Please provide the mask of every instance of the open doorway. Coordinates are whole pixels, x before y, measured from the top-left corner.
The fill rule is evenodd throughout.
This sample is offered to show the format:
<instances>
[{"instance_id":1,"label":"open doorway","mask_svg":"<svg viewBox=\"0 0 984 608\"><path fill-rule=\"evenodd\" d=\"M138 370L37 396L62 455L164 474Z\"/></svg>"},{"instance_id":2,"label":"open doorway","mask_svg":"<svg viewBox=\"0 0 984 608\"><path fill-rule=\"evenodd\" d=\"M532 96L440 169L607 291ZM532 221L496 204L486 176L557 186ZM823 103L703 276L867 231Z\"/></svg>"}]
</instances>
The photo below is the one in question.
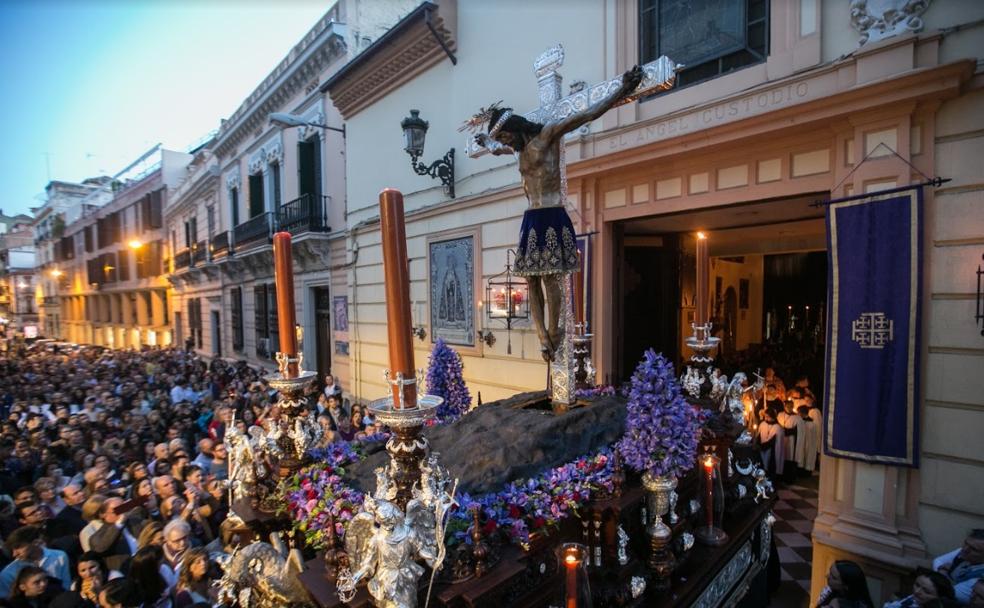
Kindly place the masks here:
<instances>
[{"instance_id":1,"label":"open doorway","mask_svg":"<svg viewBox=\"0 0 984 608\"><path fill-rule=\"evenodd\" d=\"M690 334L695 312L695 236L698 229L708 234L711 260L709 294L714 335L722 339L715 363L727 374L782 366L791 387L797 375L809 374L812 386L822 386L823 345L827 280L826 233L822 209L810 205L824 194L812 192L795 198L755 202L627 220L616 225L616 282L614 342L611 346L614 362L612 380L626 382L646 349L653 348L679 364L691 355L684 342Z\"/></svg>"}]
</instances>

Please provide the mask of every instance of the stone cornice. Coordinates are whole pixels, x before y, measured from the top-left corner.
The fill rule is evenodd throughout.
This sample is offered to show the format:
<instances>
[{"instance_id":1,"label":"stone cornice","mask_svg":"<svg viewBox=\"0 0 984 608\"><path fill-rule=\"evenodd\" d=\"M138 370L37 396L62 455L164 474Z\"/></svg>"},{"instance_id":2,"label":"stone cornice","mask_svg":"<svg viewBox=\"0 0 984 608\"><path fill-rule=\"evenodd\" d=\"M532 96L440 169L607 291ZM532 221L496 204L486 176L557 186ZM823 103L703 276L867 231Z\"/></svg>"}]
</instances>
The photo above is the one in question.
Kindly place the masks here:
<instances>
[{"instance_id":1,"label":"stone cornice","mask_svg":"<svg viewBox=\"0 0 984 608\"><path fill-rule=\"evenodd\" d=\"M266 78L219 129L214 149L218 157L225 157L240 143L258 128L265 126L268 114L279 109L338 58L344 55L347 49L344 36L345 25L330 20L326 15L312 30Z\"/></svg>"},{"instance_id":2,"label":"stone cornice","mask_svg":"<svg viewBox=\"0 0 984 608\"><path fill-rule=\"evenodd\" d=\"M456 4L451 0L439 6L431 2L424 2L339 71L322 86L321 91L329 93L335 105L346 120L396 88L409 81L447 56L442 41L452 53L456 48Z\"/></svg>"},{"instance_id":3,"label":"stone cornice","mask_svg":"<svg viewBox=\"0 0 984 608\"><path fill-rule=\"evenodd\" d=\"M215 191L218 182L219 168L213 163L196 171L180 186L169 196L163 215L168 217L181 212L187 207L196 205L199 201Z\"/></svg>"}]
</instances>

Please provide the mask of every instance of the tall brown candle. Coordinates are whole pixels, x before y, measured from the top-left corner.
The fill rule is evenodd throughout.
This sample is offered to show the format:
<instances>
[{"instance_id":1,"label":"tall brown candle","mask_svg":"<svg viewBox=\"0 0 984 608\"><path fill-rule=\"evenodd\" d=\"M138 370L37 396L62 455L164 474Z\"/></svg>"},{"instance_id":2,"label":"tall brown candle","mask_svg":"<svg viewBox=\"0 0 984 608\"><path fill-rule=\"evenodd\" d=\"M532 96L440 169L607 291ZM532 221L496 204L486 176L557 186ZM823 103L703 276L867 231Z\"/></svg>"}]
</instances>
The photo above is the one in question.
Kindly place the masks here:
<instances>
[{"instance_id":1,"label":"tall brown candle","mask_svg":"<svg viewBox=\"0 0 984 608\"><path fill-rule=\"evenodd\" d=\"M399 373L407 380L415 378L414 355L412 345L411 305L409 291L409 271L405 227L403 196L399 191L387 188L379 194L382 243L390 364L390 380L395 381ZM416 386L412 384L402 388L397 385L392 386L393 408L414 408L417 404Z\"/></svg>"},{"instance_id":2,"label":"tall brown candle","mask_svg":"<svg viewBox=\"0 0 984 608\"><path fill-rule=\"evenodd\" d=\"M708 291L709 285L709 267L708 244L706 235L702 232L698 232L696 242L696 265L697 269L696 286L696 300L695 323L698 327L707 324L709 313Z\"/></svg>"},{"instance_id":3,"label":"tall brown candle","mask_svg":"<svg viewBox=\"0 0 984 608\"><path fill-rule=\"evenodd\" d=\"M291 358L296 358L298 353L298 345L295 327L296 322L293 279L291 240L291 235L287 232L279 232L274 235L273 240L274 273L276 290L280 352ZM295 378L299 375L299 367L297 362L288 363L286 377Z\"/></svg>"}]
</instances>

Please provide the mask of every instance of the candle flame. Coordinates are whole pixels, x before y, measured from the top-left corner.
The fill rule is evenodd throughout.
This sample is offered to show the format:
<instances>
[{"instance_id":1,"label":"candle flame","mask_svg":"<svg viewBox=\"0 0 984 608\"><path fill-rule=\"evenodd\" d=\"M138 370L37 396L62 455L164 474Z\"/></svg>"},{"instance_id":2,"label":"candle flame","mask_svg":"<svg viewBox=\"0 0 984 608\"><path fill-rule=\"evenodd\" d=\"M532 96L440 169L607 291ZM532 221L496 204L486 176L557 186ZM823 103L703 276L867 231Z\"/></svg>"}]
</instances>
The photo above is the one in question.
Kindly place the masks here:
<instances>
[{"instance_id":1,"label":"candle flame","mask_svg":"<svg viewBox=\"0 0 984 608\"><path fill-rule=\"evenodd\" d=\"M709 469L713 467L713 461L712 457L709 456L705 458L704 462L704 466Z\"/></svg>"},{"instance_id":2,"label":"candle flame","mask_svg":"<svg viewBox=\"0 0 984 608\"><path fill-rule=\"evenodd\" d=\"M565 562L572 565L576 563L577 559L577 557L570 553L565 556Z\"/></svg>"},{"instance_id":3,"label":"candle flame","mask_svg":"<svg viewBox=\"0 0 984 608\"><path fill-rule=\"evenodd\" d=\"M707 238L706 234L704 232L700 231L698 231L697 234L697 238L703 240Z\"/></svg>"}]
</instances>

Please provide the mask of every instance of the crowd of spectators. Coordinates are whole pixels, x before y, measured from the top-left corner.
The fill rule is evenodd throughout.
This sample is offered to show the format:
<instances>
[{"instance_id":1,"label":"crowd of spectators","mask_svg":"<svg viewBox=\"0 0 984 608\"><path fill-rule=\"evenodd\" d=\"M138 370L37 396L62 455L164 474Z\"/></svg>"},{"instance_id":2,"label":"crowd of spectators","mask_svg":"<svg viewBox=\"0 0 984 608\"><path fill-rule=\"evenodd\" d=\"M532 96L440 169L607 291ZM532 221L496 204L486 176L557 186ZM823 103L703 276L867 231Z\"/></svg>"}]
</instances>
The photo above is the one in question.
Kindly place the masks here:
<instances>
[{"instance_id":1,"label":"crowd of spectators","mask_svg":"<svg viewBox=\"0 0 984 608\"><path fill-rule=\"evenodd\" d=\"M220 575L214 557L222 548L222 526L228 507L226 484L228 457L223 441L226 425L237 424L242 429L276 415L275 393L263 380L264 371L215 359L211 364L186 351L162 348L133 351L113 351L90 347L62 352L21 353L0 360L0 414L0 541L0 606L21 607L183 608L213 605L216 598L212 582ZM367 432L365 416L345 409L334 381L311 402L330 434L325 441Z\"/></svg>"}]
</instances>

